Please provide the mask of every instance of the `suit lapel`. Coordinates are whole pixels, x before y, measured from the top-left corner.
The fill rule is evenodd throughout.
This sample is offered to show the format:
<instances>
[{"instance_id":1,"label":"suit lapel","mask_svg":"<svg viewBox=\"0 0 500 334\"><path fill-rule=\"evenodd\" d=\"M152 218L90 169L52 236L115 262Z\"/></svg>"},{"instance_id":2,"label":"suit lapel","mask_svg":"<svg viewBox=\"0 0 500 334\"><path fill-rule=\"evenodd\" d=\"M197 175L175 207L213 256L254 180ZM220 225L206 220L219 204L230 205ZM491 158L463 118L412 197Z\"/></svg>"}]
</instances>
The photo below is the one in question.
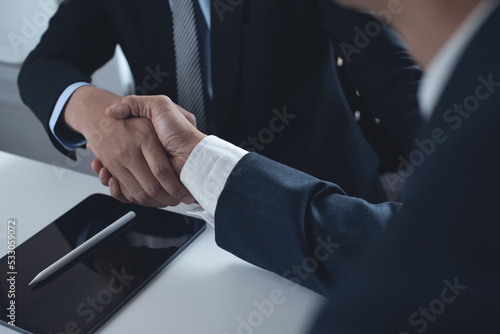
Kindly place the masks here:
<instances>
[{"instance_id":1,"label":"suit lapel","mask_svg":"<svg viewBox=\"0 0 500 334\"><path fill-rule=\"evenodd\" d=\"M240 74L241 48L241 36L243 15L245 10L246 0L233 1L233 6L224 1L213 1L211 8L211 43L212 65L212 80L214 96L212 109L216 122L218 131L221 132L224 128L228 120L229 114L233 107Z\"/></svg>"}]
</instances>

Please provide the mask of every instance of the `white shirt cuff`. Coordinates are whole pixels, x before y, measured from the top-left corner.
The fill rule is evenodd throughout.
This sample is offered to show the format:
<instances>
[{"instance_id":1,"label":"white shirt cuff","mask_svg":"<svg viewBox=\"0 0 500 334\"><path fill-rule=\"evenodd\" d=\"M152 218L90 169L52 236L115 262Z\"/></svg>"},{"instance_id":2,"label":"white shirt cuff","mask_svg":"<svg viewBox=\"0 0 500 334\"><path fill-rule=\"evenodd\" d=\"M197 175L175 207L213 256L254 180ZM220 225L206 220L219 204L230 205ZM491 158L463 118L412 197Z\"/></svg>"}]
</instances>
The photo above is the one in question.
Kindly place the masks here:
<instances>
[{"instance_id":1,"label":"white shirt cuff","mask_svg":"<svg viewBox=\"0 0 500 334\"><path fill-rule=\"evenodd\" d=\"M76 90L81 87L90 84L86 82L76 82L67 87L60 96L57 101L49 120L49 127L52 133L55 137L66 149L70 151L74 151L80 146L86 143L86 140L74 142L62 136L55 131L56 124L57 124L67 103L69 99Z\"/></svg>"},{"instance_id":2,"label":"white shirt cuff","mask_svg":"<svg viewBox=\"0 0 500 334\"><path fill-rule=\"evenodd\" d=\"M218 200L223 190L229 176L236 165L248 152L238 147L215 136L208 136L199 143L194 149L188 158L181 172L180 180L210 216L214 217Z\"/></svg>"}]
</instances>

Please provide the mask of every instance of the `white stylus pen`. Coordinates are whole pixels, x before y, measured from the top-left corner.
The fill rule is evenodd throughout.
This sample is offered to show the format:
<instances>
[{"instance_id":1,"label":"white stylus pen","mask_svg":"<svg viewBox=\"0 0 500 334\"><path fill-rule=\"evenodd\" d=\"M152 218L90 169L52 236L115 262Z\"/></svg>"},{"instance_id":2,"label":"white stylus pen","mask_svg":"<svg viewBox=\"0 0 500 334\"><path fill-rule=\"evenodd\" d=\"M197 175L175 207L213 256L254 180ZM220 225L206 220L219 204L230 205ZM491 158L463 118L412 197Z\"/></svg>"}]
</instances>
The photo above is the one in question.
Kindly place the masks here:
<instances>
[{"instance_id":1,"label":"white stylus pen","mask_svg":"<svg viewBox=\"0 0 500 334\"><path fill-rule=\"evenodd\" d=\"M132 210L114 222L70 252L39 273L29 284L29 286L33 285L42 281L48 278L64 266L75 259L86 251L90 249L110 235L135 218L136 214Z\"/></svg>"}]
</instances>

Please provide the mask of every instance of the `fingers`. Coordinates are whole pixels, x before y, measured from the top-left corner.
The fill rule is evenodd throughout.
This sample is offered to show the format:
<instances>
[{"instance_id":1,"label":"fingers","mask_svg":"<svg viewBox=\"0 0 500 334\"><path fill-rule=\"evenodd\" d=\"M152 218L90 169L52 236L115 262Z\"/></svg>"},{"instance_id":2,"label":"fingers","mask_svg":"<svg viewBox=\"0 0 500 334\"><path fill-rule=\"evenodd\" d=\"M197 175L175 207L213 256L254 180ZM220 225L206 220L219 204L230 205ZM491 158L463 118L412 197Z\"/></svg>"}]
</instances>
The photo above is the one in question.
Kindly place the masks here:
<instances>
[{"instance_id":1,"label":"fingers","mask_svg":"<svg viewBox=\"0 0 500 334\"><path fill-rule=\"evenodd\" d=\"M132 116L134 116L129 105L124 103L120 103L118 104L112 105L105 109L105 114L110 117L121 119L126 118Z\"/></svg>"},{"instance_id":2,"label":"fingers","mask_svg":"<svg viewBox=\"0 0 500 334\"><path fill-rule=\"evenodd\" d=\"M109 186L109 180L111 177L111 175L107 168L103 166L102 162L97 158L93 160L91 164L91 168L98 174L100 182L105 186Z\"/></svg>"},{"instance_id":3,"label":"fingers","mask_svg":"<svg viewBox=\"0 0 500 334\"><path fill-rule=\"evenodd\" d=\"M151 207L164 207L170 205L177 205L178 201L173 200L169 197L166 201L163 195L159 193L162 191L161 187L151 174L151 173L147 168L147 165L143 159L142 162L135 161L135 166L129 166L130 170L126 169L120 170L120 174L115 177L119 182L121 191L128 201L144 206ZM137 166L143 166L137 170ZM161 201L157 200L156 198L161 199Z\"/></svg>"},{"instance_id":4,"label":"fingers","mask_svg":"<svg viewBox=\"0 0 500 334\"><path fill-rule=\"evenodd\" d=\"M123 194L121 190L121 187L117 180L113 177L111 177L109 181L109 183L110 193L112 197L124 203L130 203L130 202Z\"/></svg>"},{"instance_id":5,"label":"fingers","mask_svg":"<svg viewBox=\"0 0 500 334\"><path fill-rule=\"evenodd\" d=\"M99 178L102 184L106 186L110 187L110 192L113 197L125 203L134 203L146 206L159 207L164 207L170 205L174 205L178 204L178 201L174 200L166 194L165 198L152 198L154 197L146 198L140 197L136 198L130 193L126 187L119 183L117 179L112 176L106 167L102 167L99 172ZM154 179L153 182L157 182ZM162 187L159 184L158 187Z\"/></svg>"},{"instance_id":6,"label":"fingers","mask_svg":"<svg viewBox=\"0 0 500 334\"><path fill-rule=\"evenodd\" d=\"M111 177L111 175L109 171L106 167L105 168L100 160L100 159L97 158L92 161L91 166L94 171L98 174L100 181L104 186L109 186L109 180Z\"/></svg>"},{"instance_id":7,"label":"fingers","mask_svg":"<svg viewBox=\"0 0 500 334\"><path fill-rule=\"evenodd\" d=\"M136 179L132 174L122 167L123 170L119 173L125 184L127 184L129 188L120 183L117 178L113 177L107 168L103 166L99 159L95 159L92 163L92 167L94 171L98 172L101 183L105 186L110 187L110 192L113 197L125 203L136 203L144 206L161 207L178 204L178 201L173 200L166 192L163 199L161 195L154 193L149 193L144 190ZM143 182L146 184L154 184L153 188L155 187L160 189L161 187L154 177L150 177L149 179ZM143 167L148 168L148 165L144 162Z\"/></svg>"},{"instance_id":8,"label":"fingers","mask_svg":"<svg viewBox=\"0 0 500 334\"><path fill-rule=\"evenodd\" d=\"M99 172L99 178L102 184L105 186L109 187L109 181L112 176L106 167L103 167Z\"/></svg>"},{"instance_id":9,"label":"fingers","mask_svg":"<svg viewBox=\"0 0 500 334\"><path fill-rule=\"evenodd\" d=\"M99 174L100 170L104 167L103 166L101 162L100 159L96 158L92 161L91 166L91 167L94 171L95 172Z\"/></svg>"},{"instance_id":10,"label":"fingers","mask_svg":"<svg viewBox=\"0 0 500 334\"><path fill-rule=\"evenodd\" d=\"M143 153L148 166L148 170L151 170L152 174L162 188L173 198L186 204L190 204L194 202L194 198L179 180L179 176L175 173L165 152L160 143L156 140L144 141L142 148Z\"/></svg>"},{"instance_id":11,"label":"fingers","mask_svg":"<svg viewBox=\"0 0 500 334\"><path fill-rule=\"evenodd\" d=\"M119 103L112 105L105 109L105 114L110 117L121 119L134 116L135 117L142 117L149 118L151 105L151 97L127 96Z\"/></svg>"},{"instance_id":12,"label":"fingers","mask_svg":"<svg viewBox=\"0 0 500 334\"><path fill-rule=\"evenodd\" d=\"M153 206L161 207L177 205L181 200L172 196L176 194L170 194L169 189L164 189L155 176L155 172L151 170L146 159L152 159L142 155L139 159L136 159L134 164L129 167L130 174L135 177L140 188L133 189L131 190L128 186L127 189L132 192L133 196L141 205L149 204L146 206ZM166 156L165 152L161 151L161 157L157 159L168 164L168 159ZM127 184L133 184L130 180ZM176 177L172 170L173 177ZM151 205L150 203L155 203L155 205Z\"/></svg>"},{"instance_id":13,"label":"fingers","mask_svg":"<svg viewBox=\"0 0 500 334\"><path fill-rule=\"evenodd\" d=\"M152 207L164 207L164 205L158 202L153 199L145 200L147 199L136 199L124 185L118 181L115 177L111 176L109 182L110 195L114 198L124 203L131 203L138 204L143 206Z\"/></svg>"},{"instance_id":14,"label":"fingers","mask_svg":"<svg viewBox=\"0 0 500 334\"><path fill-rule=\"evenodd\" d=\"M133 118L128 120L121 121L127 134L126 139L121 139L116 143L108 141L107 149L108 153L104 153L106 167L99 161L93 161L92 168L96 171L98 170L100 180L105 185L109 186L112 196L122 201L127 201L137 203L141 205L161 207L175 205L182 201L188 204L194 202L194 198L182 184L156 134L152 124L148 121ZM153 115L163 115L162 110L167 111L179 112L193 124L196 124L194 116L183 109L174 110L178 107L166 96L145 97L128 96L119 103L111 106L105 110L105 114L109 117L121 119L131 117L145 117L151 119ZM172 131L165 131L164 137ZM181 117L178 113L174 119Z\"/></svg>"},{"instance_id":15,"label":"fingers","mask_svg":"<svg viewBox=\"0 0 500 334\"><path fill-rule=\"evenodd\" d=\"M193 114L171 101L170 97L164 96L149 97L148 101L144 97L128 96L119 103L108 107L105 111L105 114L110 117L121 119L134 116L135 117L143 117L152 120L153 116L153 112L163 108L170 109L178 109L183 116L194 126L196 127L196 118ZM151 99L154 99L154 104Z\"/></svg>"}]
</instances>

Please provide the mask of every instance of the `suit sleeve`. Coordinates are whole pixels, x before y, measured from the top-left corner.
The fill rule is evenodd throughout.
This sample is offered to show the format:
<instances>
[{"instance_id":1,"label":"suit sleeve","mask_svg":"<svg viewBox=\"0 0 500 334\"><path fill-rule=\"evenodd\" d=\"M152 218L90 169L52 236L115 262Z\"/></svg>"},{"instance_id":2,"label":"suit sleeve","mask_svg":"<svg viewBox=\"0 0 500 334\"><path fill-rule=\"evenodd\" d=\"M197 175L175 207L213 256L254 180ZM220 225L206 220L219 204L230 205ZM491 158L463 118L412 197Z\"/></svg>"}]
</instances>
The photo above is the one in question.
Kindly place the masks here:
<instances>
[{"instance_id":1,"label":"suit sleeve","mask_svg":"<svg viewBox=\"0 0 500 334\"><path fill-rule=\"evenodd\" d=\"M499 241L498 206L500 183L498 168L500 157L498 151L492 152L486 143L500 142L498 129L500 119L498 115L499 99L491 99L481 105L476 114L465 122L459 131L448 130L449 137L424 164L409 182L403 208L385 234L366 249L356 269L344 276L331 296L331 305L322 312L313 334L343 333L498 333L500 329L498 318L500 311L500 290ZM477 68L470 64L472 75L464 79L460 78L455 81L457 86L466 86L461 93L453 96L443 105L447 106L473 91L478 82L474 80Z\"/></svg>"},{"instance_id":2,"label":"suit sleeve","mask_svg":"<svg viewBox=\"0 0 500 334\"><path fill-rule=\"evenodd\" d=\"M401 203L386 203L373 205L363 200L346 196L338 186L318 179L253 153L248 153L234 168L218 201L215 217L216 241L220 247L253 264L283 276L293 282L307 287L325 296L339 274L352 262L356 259L369 240L380 233L390 222L395 212L399 210Z\"/></svg>"},{"instance_id":3,"label":"suit sleeve","mask_svg":"<svg viewBox=\"0 0 500 334\"><path fill-rule=\"evenodd\" d=\"M73 157L55 138L49 128L49 120L56 102L63 91L70 85L76 82L91 82L91 74L112 58L117 42L112 30L106 17L106 13L100 0L74 0L62 3L57 12L50 21L49 26L38 45L30 54L23 65L18 80L18 84L23 102L28 105L42 123L52 142L61 152Z\"/></svg>"},{"instance_id":4,"label":"suit sleeve","mask_svg":"<svg viewBox=\"0 0 500 334\"><path fill-rule=\"evenodd\" d=\"M405 152L409 152L413 140L420 128L421 123L418 105L417 91L422 72L415 62L414 58L410 55L399 36L391 29L371 15L366 13L345 8L336 4L331 0L319 0L319 7L324 20L323 26L329 35L337 53L343 60L343 79L359 92L363 101L368 107L371 113L382 121L391 136L399 142Z\"/></svg>"},{"instance_id":5,"label":"suit sleeve","mask_svg":"<svg viewBox=\"0 0 500 334\"><path fill-rule=\"evenodd\" d=\"M312 334L343 333L426 333L500 333L500 296L499 200L500 180L500 150L490 148L500 142L500 95L497 91L477 104L475 111L458 125L449 122L446 116L451 105L471 99L485 85L489 85L483 76L489 75L490 82L500 79L500 44L490 42L499 40L500 20L500 5L475 34L466 47L436 105L431 118L420 136L421 140L429 140L436 129L444 131L446 142L435 142L435 149L408 179L403 208L385 235L367 249L357 269L344 277L332 295L330 309L325 309Z\"/></svg>"}]
</instances>

